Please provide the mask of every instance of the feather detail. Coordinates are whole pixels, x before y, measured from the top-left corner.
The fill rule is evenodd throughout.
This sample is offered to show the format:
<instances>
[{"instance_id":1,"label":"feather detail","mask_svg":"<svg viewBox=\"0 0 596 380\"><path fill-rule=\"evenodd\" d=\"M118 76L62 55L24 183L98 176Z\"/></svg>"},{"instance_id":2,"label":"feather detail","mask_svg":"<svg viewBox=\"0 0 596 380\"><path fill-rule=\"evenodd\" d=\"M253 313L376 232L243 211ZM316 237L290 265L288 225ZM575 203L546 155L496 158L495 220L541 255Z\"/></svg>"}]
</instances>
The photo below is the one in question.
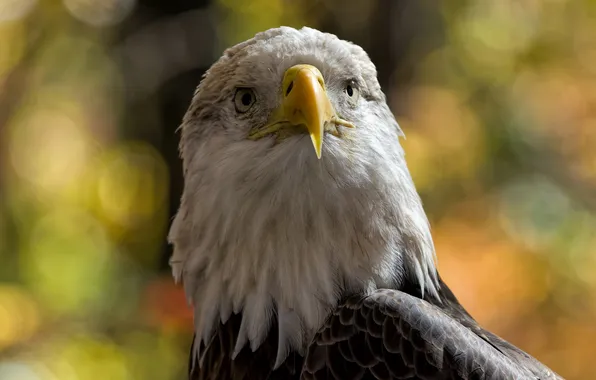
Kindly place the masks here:
<instances>
[{"instance_id":1,"label":"feather detail","mask_svg":"<svg viewBox=\"0 0 596 380\"><path fill-rule=\"evenodd\" d=\"M232 313L232 304L230 299L224 296L220 297L220 309L219 307L220 313L220 321L223 325L224 324L228 321Z\"/></svg>"},{"instance_id":2,"label":"feather detail","mask_svg":"<svg viewBox=\"0 0 596 380\"><path fill-rule=\"evenodd\" d=\"M243 311L243 322L245 318L248 322L248 328L247 333L250 344L250 348L254 352L266 338L271 322L271 318L273 314L273 305L271 297L267 294L260 294L258 295L249 297L249 301Z\"/></svg>"},{"instance_id":3,"label":"feather detail","mask_svg":"<svg viewBox=\"0 0 596 380\"><path fill-rule=\"evenodd\" d=\"M248 340L248 336L247 332L249 323L247 318L242 318L242 319L235 346L233 351L232 354L232 360L235 360L238 355Z\"/></svg>"},{"instance_id":4,"label":"feather detail","mask_svg":"<svg viewBox=\"0 0 596 380\"><path fill-rule=\"evenodd\" d=\"M274 367L275 370L282 364L287 357L290 349L290 347L302 347L301 340L304 338L302 333L303 329L299 316L292 309L282 309L278 311L278 347ZM301 350L297 353L304 356L304 350Z\"/></svg>"}]
</instances>

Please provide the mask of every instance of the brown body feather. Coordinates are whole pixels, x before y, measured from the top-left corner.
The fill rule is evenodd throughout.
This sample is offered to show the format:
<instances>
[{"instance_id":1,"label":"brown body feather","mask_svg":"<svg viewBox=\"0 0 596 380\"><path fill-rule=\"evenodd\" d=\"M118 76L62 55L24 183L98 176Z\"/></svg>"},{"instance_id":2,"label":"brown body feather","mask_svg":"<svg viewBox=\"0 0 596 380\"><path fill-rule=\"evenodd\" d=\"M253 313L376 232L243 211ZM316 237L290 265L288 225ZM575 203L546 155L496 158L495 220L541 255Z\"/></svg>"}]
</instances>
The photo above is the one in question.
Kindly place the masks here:
<instances>
[{"instance_id":1,"label":"brown body feather","mask_svg":"<svg viewBox=\"0 0 596 380\"><path fill-rule=\"evenodd\" d=\"M273 369L277 351L277 329L274 325L265 342L254 352L246 345L235 359L231 359L242 316L236 313L224 324L218 326L216 334L207 347L201 343L202 366L198 363L191 348L189 380L213 380L334 379L422 379L429 380L452 379L559 379L561 378L528 354L481 327L464 309L445 283L441 279L440 300L433 297L421 297L419 285L407 283L401 291L384 289L374 292L372 296L352 295L345 298L330 316L311 344L306 359L293 352L277 370Z\"/></svg>"}]
</instances>

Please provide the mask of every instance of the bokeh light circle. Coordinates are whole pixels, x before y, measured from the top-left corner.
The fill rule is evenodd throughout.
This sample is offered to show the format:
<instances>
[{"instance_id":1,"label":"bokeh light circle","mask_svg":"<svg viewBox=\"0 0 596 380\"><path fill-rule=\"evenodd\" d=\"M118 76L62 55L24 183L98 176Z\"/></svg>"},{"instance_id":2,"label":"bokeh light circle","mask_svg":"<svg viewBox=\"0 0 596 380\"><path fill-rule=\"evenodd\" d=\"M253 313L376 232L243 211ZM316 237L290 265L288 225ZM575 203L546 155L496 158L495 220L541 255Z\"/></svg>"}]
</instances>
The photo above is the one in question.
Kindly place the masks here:
<instances>
[{"instance_id":1,"label":"bokeh light circle","mask_svg":"<svg viewBox=\"0 0 596 380\"><path fill-rule=\"evenodd\" d=\"M24 17L32 11L37 2L36 0L0 0L0 23L7 21L11 21L20 19Z\"/></svg>"},{"instance_id":2,"label":"bokeh light circle","mask_svg":"<svg viewBox=\"0 0 596 380\"><path fill-rule=\"evenodd\" d=\"M136 0L104 0L100 1L88 0L64 0L64 4L66 8L73 16L81 21L94 26L101 27L109 26L117 24L125 19L135 7Z\"/></svg>"}]
</instances>

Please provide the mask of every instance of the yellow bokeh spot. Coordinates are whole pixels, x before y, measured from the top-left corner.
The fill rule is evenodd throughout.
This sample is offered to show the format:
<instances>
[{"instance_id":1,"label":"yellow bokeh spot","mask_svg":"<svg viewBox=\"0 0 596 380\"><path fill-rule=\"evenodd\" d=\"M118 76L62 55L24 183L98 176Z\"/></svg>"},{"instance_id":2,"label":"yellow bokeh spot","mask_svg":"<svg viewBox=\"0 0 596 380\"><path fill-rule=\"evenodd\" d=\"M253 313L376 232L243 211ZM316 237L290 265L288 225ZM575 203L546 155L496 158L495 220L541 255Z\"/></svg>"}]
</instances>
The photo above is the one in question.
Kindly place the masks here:
<instances>
[{"instance_id":1,"label":"yellow bokeh spot","mask_svg":"<svg viewBox=\"0 0 596 380\"><path fill-rule=\"evenodd\" d=\"M22 250L21 265L22 275L30 287L37 295L47 310L59 314L77 312L96 305L110 295L106 293L106 289L113 280L113 266L110 243L100 223L82 211L64 206L62 208L51 211L33 224L27 246Z\"/></svg>"},{"instance_id":2,"label":"yellow bokeh spot","mask_svg":"<svg viewBox=\"0 0 596 380\"><path fill-rule=\"evenodd\" d=\"M459 54L465 62L467 71L476 75L488 81L495 82L506 80L513 71L517 55L530 45L538 33L539 19L542 8L538 1L529 1L521 2L514 0L505 0L492 2L474 2L461 15L454 25L452 36L454 43L460 50Z\"/></svg>"},{"instance_id":3,"label":"yellow bokeh spot","mask_svg":"<svg viewBox=\"0 0 596 380\"><path fill-rule=\"evenodd\" d=\"M407 112L408 117L400 118L400 123L407 137L402 143L407 155L409 167L418 188L422 190L444 179L464 179L473 178L476 171L483 163L485 152L483 131L477 117L458 93L447 89L432 87L421 87L412 89L410 99L410 108Z\"/></svg>"},{"instance_id":4,"label":"yellow bokeh spot","mask_svg":"<svg viewBox=\"0 0 596 380\"><path fill-rule=\"evenodd\" d=\"M257 0L253 1L233 0L219 0L218 2L225 11L225 16L221 26L220 32L224 36L225 44L229 46L251 37L258 32L282 25L296 26L300 26L303 21L302 9L299 2L293 2L282 0Z\"/></svg>"},{"instance_id":5,"label":"yellow bokeh spot","mask_svg":"<svg viewBox=\"0 0 596 380\"><path fill-rule=\"evenodd\" d=\"M124 20L134 8L137 0L105 0L101 1L87 0L63 0L66 9L76 18L88 24L99 27L114 25Z\"/></svg>"},{"instance_id":6,"label":"yellow bokeh spot","mask_svg":"<svg viewBox=\"0 0 596 380\"><path fill-rule=\"evenodd\" d=\"M512 87L513 102L525 105L520 113L522 117L519 130L525 135L527 140L535 147L547 146L566 160L567 169L574 175L589 183L596 186L596 151L594 147L596 143L596 80L587 80L576 70L571 70L564 66L553 65L537 70L526 70L518 75Z\"/></svg>"},{"instance_id":7,"label":"yellow bokeh spot","mask_svg":"<svg viewBox=\"0 0 596 380\"><path fill-rule=\"evenodd\" d=\"M59 352L59 360L63 362L65 367L70 367L76 375L77 379L86 380L100 379L121 380L125 380L130 378L125 356L117 346L110 342L105 340L99 340L83 337L73 339L65 344L65 345Z\"/></svg>"},{"instance_id":8,"label":"yellow bokeh spot","mask_svg":"<svg viewBox=\"0 0 596 380\"><path fill-rule=\"evenodd\" d=\"M23 22L15 21L9 22L0 22L0 82L21 60L25 50L26 40L25 29ZM2 9L2 5L0 5L0 19L1 17Z\"/></svg>"},{"instance_id":9,"label":"yellow bokeh spot","mask_svg":"<svg viewBox=\"0 0 596 380\"><path fill-rule=\"evenodd\" d=\"M160 154L151 145L140 143L131 143L121 145L105 153L99 160L99 168L97 172L97 187L99 206L102 216L110 222L122 227L129 227L150 220L162 206L168 189L168 174L167 167Z\"/></svg>"},{"instance_id":10,"label":"yellow bokeh spot","mask_svg":"<svg viewBox=\"0 0 596 380\"><path fill-rule=\"evenodd\" d=\"M65 186L82 177L90 157L90 140L85 127L85 117L75 103L67 99L50 101L51 92L47 91L36 99L32 99L30 105L23 108L18 116L13 120L9 136L10 140L9 147L12 167L18 176L36 186L38 191L43 192L55 193L63 190Z\"/></svg>"},{"instance_id":11,"label":"yellow bokeh spot","mask_svg":"<svg viewBox=\"0 0 596 380\"><path fill-rule=\"evenodd\" d=\"M14 286L4 285L0 285L0 350L30 337L39 328L39 311L37 305L29 294L20 288Z\"/></svg>"},{"instance_id":12,"label":"yellow bokeh spot","mask_svg":"<svg viewBox=\"0 0 596 380\"><path fill-rule=\"evenodd\" d=\"M39 373L43 373L42 379L52 380L56 379L65 380L101 380L105 379L116 380L125 380L133 378L125 352L114 343L98 335L73 335L50 341L38 349L36 353L38 360L35 367Z\"/></svg>"}]
</instances>

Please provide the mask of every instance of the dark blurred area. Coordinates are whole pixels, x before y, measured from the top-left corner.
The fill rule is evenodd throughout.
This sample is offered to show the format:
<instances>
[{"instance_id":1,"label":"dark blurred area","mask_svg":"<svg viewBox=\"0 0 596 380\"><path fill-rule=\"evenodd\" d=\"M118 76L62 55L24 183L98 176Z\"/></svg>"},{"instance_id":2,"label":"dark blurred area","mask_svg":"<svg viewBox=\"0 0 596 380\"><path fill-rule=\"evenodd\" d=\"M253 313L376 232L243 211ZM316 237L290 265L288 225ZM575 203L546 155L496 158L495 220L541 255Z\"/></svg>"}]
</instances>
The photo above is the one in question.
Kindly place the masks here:
<instances>
[{"instance_id":1,"label":"dark blurred area","mask_svg":"<svg viewBox=\"0 0 596 380\"><path fill-rule=\"evenodd\" d=\"M281 25L314 27L362 45L377 66L380 81L407 139L402 141L412 173L431 220L442 276L479 323L539 358L567 379L592 379L596 345L596 2L589 0L506 0L500 1L378 0L374 1L306 0L170 0L1 0L0 5L0 379L38 380L139 379L184 379L193 320L181 289L173 283L167 262L172 249L166 244L167 228L177 208L182 187L177 128L204 71L230 46L253 36L256 32Z\"/></svg>"}]
</instances>

